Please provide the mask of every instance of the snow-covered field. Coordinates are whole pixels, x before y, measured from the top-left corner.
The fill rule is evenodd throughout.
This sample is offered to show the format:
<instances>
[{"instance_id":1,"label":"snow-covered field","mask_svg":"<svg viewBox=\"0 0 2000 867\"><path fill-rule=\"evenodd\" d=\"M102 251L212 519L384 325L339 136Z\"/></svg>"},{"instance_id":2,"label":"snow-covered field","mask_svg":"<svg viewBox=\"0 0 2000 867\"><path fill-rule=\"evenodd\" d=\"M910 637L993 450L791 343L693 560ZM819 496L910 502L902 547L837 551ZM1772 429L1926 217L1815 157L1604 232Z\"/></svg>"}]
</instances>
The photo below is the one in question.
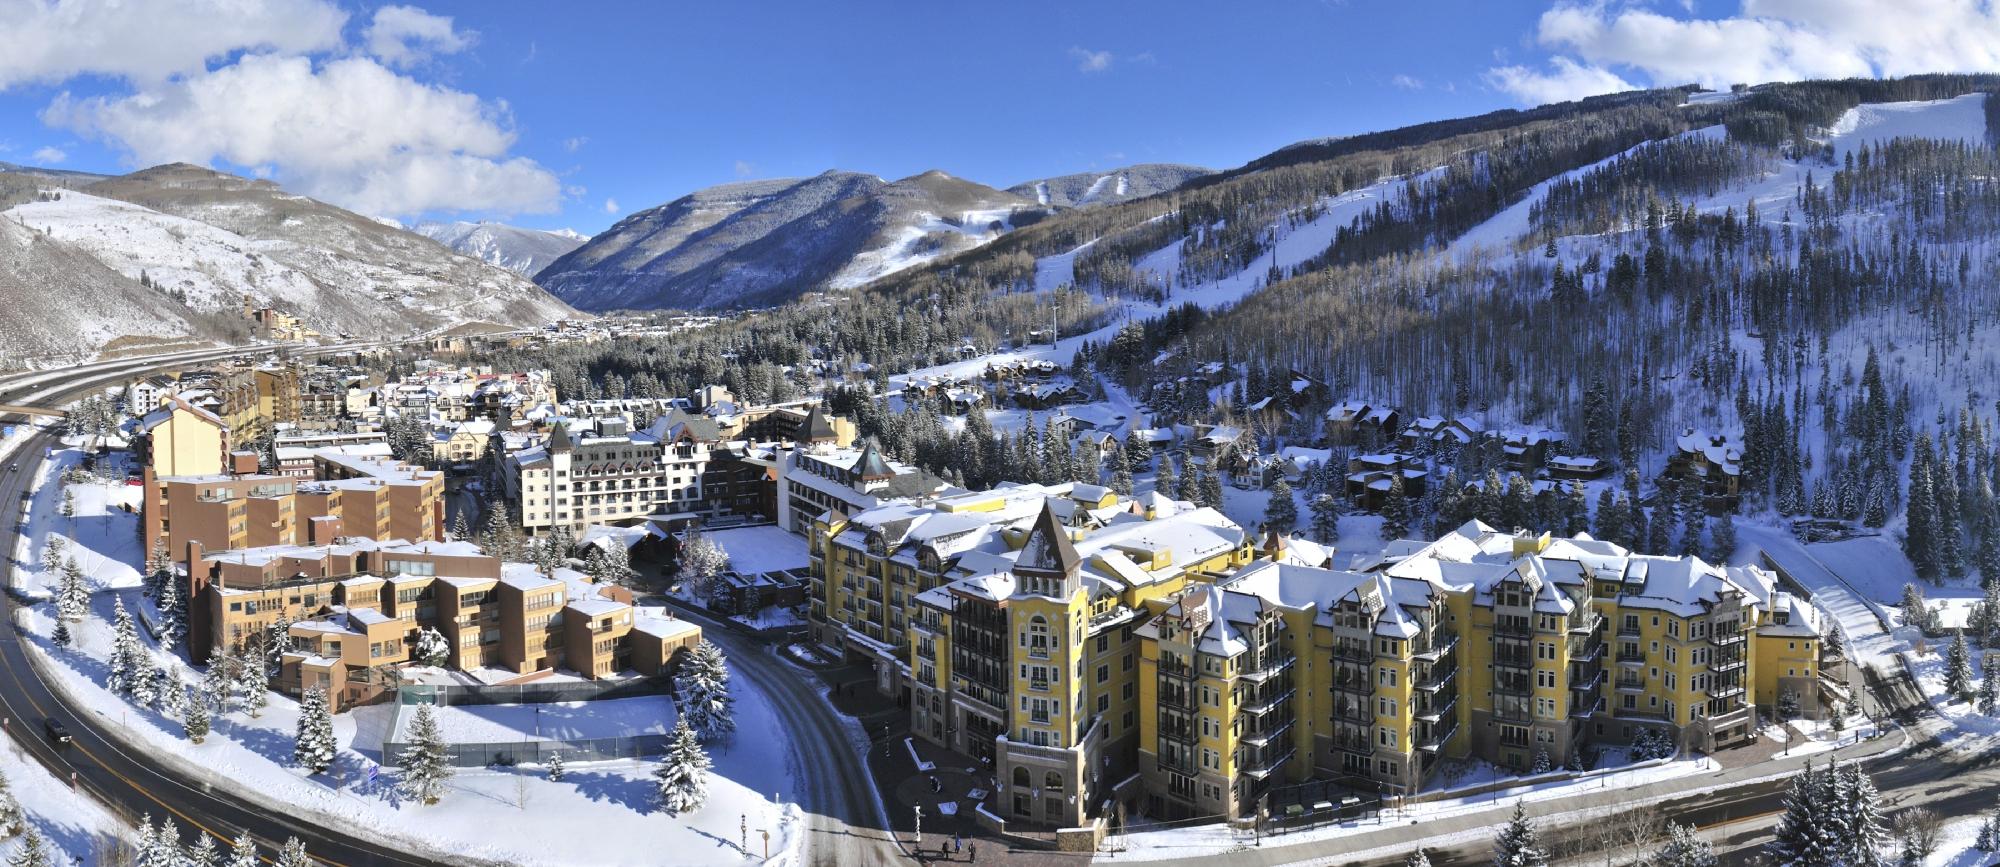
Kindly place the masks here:
<instances>
[{"instance_id":1,"label":"snow-covered field","mask_svg":"<svg viewBox=\"0 0 2000 867\"><path fill-rule=\"evenodd\" d=\"M740 742L710 750L714 762L707 807L691 815L672 818L653 809L651 774L657 763L643 760L572 764L563 782L551 782L533 768L460 770L440 805L422 806L408 802L396 790L396 772L377 763L387 715L374 708L335 717L335 734L341 748L328 775L312 776L290 764L298 711L296 702L275 693L259 718L237 711L218 717L205 744L188 743L179 721L136 706L105 688L114 598L136 612L147 603L139 591L136 518L114 504L136 488L79 484L75 521L56 516L60 486L50 483L39 491L28 538L35 540L33 556L18 550L15 568L29 587L47 587L53 582L39 570L39 540L57 530L73 538L92 593L91 615L73 627L75 647L58 649L45 638L54 626L50 604L25 610L21 623L55 687L164 763L236 788L278 810L371 835L389 835L418 851L517 864L657 864L663 851L708 864L757 863L763 850L755 831L771 829L774 863L793 863L801 856L801 813L793 799L801 760L788 748L768 748L783 741L768 699L743 678L733 680ZM190 684L200 676L181 654L150 645L154 657ZM615 726L648 727L641 705L613 705ZM747 815L753 833L748 849L739 846L738 823ZM58 465L70 465L81 457L74 451L59 452ZM508 726L504 715L480 724ZM43 479L52 479L58 470L45 467Z\"/></svg>"},{"instance_id":2,"label":"snow-covered field","mask_svg":"<svg viewBox=\"0 0 2000 867\"><path fill-rule=\"evenodd\" d=\"M668 733L678 716L672 700L664 695L599 701L530 704L436 706L434 713L442 736L450 743L515 743L535 741L560 741ZM408 743L408 728L415 714L407 712L400 715L393 742Z\"/></svg>"}]
</instances>

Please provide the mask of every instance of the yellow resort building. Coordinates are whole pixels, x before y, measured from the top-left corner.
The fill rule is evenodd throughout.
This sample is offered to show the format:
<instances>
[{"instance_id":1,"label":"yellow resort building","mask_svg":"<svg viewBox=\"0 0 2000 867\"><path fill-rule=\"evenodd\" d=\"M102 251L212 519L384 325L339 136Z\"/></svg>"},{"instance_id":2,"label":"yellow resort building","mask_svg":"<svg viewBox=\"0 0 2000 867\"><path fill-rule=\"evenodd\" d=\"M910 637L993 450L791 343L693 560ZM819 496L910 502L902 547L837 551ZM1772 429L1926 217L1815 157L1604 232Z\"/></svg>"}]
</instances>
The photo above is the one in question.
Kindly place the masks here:
<instances>
[{"instance_id":1,"label":"yellow resort building","mask_svg":"<svg viewBox=\"0 0 2000 867\"><path fill-rule=\"evenodd\" d=\"M1479 759L1515 773L1593 763L1600 749L1659 731L1684 751L1711 752L1755 739L1760 716L1777 717L1780 706L1817 719L1839 695L1819 613L1760 568L1637 554L1583 535L1562 539L1469 523L1434 541L1401 541L1346 570L1327 569L1332 553L1312 543L1267 535L1261 544L1221 514L1158 497L1132 502L1092 485L1011 485L923 505L891 504L851 516L829 511L813 524L811 624L822 646L874 662L879 690L907 704L914 736L965 754L989 768L997 786L987 809L1007 821L1057 828L1104 827L1123 809L1160 819L1241 818L1320 798L1328 786L1385 797L1419 794L1447 761Z\"/></svg>"}]
</instances>

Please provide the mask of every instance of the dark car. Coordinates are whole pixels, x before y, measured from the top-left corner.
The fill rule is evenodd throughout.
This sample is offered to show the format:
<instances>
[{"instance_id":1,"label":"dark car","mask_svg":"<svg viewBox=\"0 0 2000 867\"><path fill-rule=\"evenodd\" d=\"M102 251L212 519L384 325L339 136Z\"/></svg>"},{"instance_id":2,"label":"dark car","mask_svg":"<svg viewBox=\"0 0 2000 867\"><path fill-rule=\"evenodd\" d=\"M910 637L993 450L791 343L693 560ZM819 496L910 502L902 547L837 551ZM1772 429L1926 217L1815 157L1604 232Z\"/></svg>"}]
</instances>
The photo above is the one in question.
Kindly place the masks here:
<instances>
[{"instance_id":1,"label":"dark car","mask_svg":"<svg viewBox=\"0 0 2000 867\"><path fill-rule=\"evenodd\" d=\"M58 747L68 747L72 742L72 738L66 727L60 722L52 718L46 718L45 723L45 731L50 740Z\"/></svg>"}]
</instances>

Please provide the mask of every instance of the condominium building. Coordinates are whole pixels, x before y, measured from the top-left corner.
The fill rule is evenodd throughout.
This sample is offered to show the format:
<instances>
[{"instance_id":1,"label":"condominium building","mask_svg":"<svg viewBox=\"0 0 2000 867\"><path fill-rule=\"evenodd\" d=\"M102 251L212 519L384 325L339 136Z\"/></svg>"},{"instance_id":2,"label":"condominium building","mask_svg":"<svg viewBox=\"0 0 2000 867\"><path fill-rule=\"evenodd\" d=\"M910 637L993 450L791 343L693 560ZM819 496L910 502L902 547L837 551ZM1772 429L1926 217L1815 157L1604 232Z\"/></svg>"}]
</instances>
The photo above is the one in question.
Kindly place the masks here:
<instances>
[{"instance_id":1,"label":"condominium building","mask_svg":"<svg viewBox=\"0 0 2000 867\"><path fill-rule=\"evenodd\" d=\"M599 419L593 436L572 436L566 424L558 423L543 444L524 449L510 457L514 491L518 492L522 525L529 534L539 534L561 525L580 532L586 525L634 522L657 513L686 511L703 500L703 476L713 442L701 438L692 426L664 416L642 432L629 432L622 418Z\"/></svg>"},{"instance_id":2,"label":"condominium building","mask_svg":"<svg viewBox=\"0 0 2000 867\"><path fill-rule=\"evenodd\" d=\"M582 574L561 567L545 574L532 564L503 562L464 542L357 541L318 546L272 546L208 553L197 545L190 580L189 651L196 660L206 660L217 647L256 652L263 649L274 624L285 623L293 651L284 655L279 687L293 691L312 686L325 687L338 709L394 686L396 668L411 662L422 630L437 629L449 647L447 666L463 670L485 670L489 679L563 668L595 680L629 672L645 675L663 674L701 639L700 627L686 621L639 612L621 587L591 584Z\"/></svg>"}]
</instances>

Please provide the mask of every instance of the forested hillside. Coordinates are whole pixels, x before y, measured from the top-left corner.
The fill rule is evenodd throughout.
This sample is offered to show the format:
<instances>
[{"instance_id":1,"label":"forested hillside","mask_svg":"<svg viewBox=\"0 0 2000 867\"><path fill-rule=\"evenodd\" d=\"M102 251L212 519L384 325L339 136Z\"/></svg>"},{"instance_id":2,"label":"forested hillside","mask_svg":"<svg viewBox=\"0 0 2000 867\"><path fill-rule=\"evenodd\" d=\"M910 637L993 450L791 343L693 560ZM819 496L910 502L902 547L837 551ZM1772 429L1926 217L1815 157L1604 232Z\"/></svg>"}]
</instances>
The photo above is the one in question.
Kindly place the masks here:
<instances>
[{"instance_id":1,"label":"forested hillside","mask_svg":"<svg viewBox=\"0 0 2000 867\"><path fill-rule=\"evenodd\" d=\"M639 346L587 351L566 375L587 392L608 373L618 388L669 388L725 377L777 396L808 387L807 360L885 390L911 372L954 376L994 358L1053 357L1085 383L1144 397L1156 425L1224 422L1249 428L1255 453L1326 443L1326 408L1348 398L1398 408L1402 419L1459 417L1475 433L1534 426L1567 432L1566 449L1616 467L1593 510L1547 485L1501 479L1492 442L1415 450L1438 484L1410 510L1442 522L1473 515L1553 528L1606 519L1605 533L1646 547L1727 548L1684 491L1659 481L1683 431L1698 427L1739 443L1744 508L1845 519L1911 533L1956 541L1919 565L1932 574L1962 571L1985 549L2000 574L1993 506L1994 320L2000 212L1989 75L1775 84L1734 93L1652 90L1295 146L1165 194L1060 213L965 252L844 292L746 318L698 338L697 352L672 355ZM903 457L939 468L1000 465L1011 442L974 443L921 402L910 418L875 415L866 425ZM1070 338L1054 347L1023 348L1031 331L1051 327ZM1301 376L1326 388L1306 403L1290 397ZM1502 511L1503 489L1533 500ZM1225 381L1192 374L1220 362Z\"/></svg>"}]
</instances>

